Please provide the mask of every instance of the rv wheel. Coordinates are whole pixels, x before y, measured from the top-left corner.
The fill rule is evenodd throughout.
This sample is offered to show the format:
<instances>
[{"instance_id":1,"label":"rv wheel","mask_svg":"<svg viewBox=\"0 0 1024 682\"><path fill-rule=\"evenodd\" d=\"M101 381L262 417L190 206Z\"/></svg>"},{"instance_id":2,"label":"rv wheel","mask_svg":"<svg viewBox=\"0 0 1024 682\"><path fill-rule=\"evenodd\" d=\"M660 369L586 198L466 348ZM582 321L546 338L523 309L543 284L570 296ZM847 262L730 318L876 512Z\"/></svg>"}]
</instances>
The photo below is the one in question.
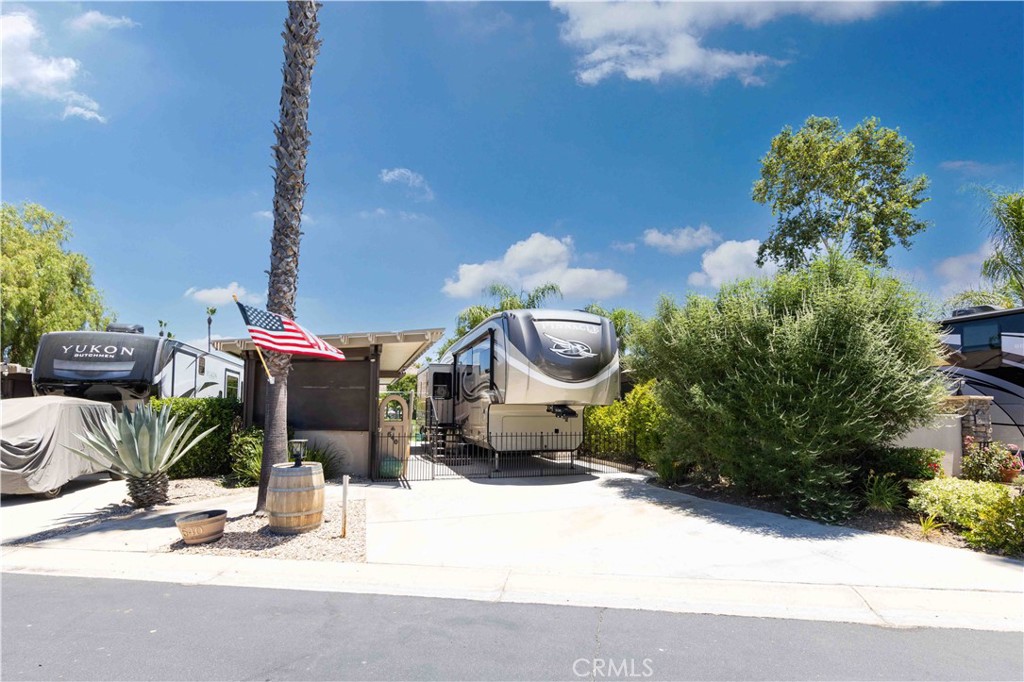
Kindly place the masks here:
<instances>
[{"instance_id":1,"label":"rv wheel","mask_svg":"<svg viewBox=\"0 0 1024 682\"><path fill-rule=\"evenodd\" d=\"M62 485L55 488L44 492L35 493L34 496L39 499L53 499L61 495L62 489Z\"/></svg>"}]
</instances>

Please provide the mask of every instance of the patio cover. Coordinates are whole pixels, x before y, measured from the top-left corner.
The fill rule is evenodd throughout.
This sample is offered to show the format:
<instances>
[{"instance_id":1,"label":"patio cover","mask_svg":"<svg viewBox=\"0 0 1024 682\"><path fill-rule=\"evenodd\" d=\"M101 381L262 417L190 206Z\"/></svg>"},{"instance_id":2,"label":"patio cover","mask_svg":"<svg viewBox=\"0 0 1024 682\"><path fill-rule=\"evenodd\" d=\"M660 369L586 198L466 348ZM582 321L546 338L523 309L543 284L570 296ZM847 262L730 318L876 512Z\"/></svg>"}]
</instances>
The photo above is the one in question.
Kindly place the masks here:
<instances>
[{"instance_id":1,"label":"patio cover","mask_svg":"<svg viewBox=\"0 0 1024 682\"><path fill-rule=\"evenodd\" d=\"M379 351L379 376L382 382L390 383L390 381L400 377L434 344L444 336L444 328L425 329L390 332L366 332L339 334L317 334L321 339L343 351L348 360L365 360L376 346ZM241 356L246 351L255 351L255 346L249 337L238 339L220 339L212 342L215 349Z\"/></svg>"}]
</instances>

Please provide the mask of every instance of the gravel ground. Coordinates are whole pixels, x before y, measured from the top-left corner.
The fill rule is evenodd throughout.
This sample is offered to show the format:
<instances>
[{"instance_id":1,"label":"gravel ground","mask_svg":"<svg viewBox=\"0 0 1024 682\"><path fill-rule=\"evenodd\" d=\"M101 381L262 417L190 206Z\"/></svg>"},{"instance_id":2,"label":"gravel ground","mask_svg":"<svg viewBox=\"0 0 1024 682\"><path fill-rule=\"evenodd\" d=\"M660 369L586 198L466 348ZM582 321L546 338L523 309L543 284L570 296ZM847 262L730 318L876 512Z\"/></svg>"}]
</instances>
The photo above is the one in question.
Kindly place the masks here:
<instances>
[{"instance_id":1,"label":"gravel ground","mask_svg":"<svg viewBox=\"0 0 1024 682\"><path fill-rule=\"evenodd\" d=\"M216 542L199 545L186 545L180 539L168 546L167 551L189 554L209 554L331 561L362 562L366 561L365 532L366 525L365 500L350 500L346 538L341 540L341 502L332 502L325 505L324 522L319 529L298 535L276 535L269 532L266 518L249 514L228 519L223 537ZM144 515L149 512L171 509L177 505L215 498L241 491L251 492L255 503L256 487L224 488L218 478L207 477L169 481L168 504L145 509L135 509L127 499L117 504L112 504L68 524L7 543L12 545L34 543L111 520L122 520ZM341 480L326 481L328 487L341 486Z\"/></svg>"},{"instance_id":2,"label":"gravel ground","mask_svg":"<svg viewBox=\"0 0 1024 682\"><path fill-rule=\"evenodd\" d=\"M257 556L266 558L353 562L366 562L366 517L364 500L350 500L347 524L347 538L341 539L342 506L340 501L325 504L323 524L319 529L296 535L278 535L269 531L267 518L250 514L228 518L223 537L215 542L197 545L186 545L181 539L170 545L170 551L186 554L211 554L225 556Z\"/></svg>"}]
</instances>

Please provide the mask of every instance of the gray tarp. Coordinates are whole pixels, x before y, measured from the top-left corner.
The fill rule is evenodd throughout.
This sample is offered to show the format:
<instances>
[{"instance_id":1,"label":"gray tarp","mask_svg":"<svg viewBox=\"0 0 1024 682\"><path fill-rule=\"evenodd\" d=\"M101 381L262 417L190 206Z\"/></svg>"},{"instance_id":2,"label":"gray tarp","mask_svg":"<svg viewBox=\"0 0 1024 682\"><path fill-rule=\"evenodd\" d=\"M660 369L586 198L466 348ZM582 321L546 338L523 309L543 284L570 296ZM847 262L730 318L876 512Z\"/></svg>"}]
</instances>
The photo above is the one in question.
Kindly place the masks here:
<instances>
[{"instance_id":1,"label":"gray tarp","mask_svg":"<svg viewBox=\"0 0 1024 682\"><path fill-rule=\"evenodd\" d=\"M52 490L81 475L105 471L101 467L71 452L68 447L81 449L84 444L73 434L85 432L86 422L90 415L100 416L114 413L111 404L81 399L58 396L39 396L3 400L0 407L0 492L8 494L27 494Z\"/></svg>"}]
</instances>

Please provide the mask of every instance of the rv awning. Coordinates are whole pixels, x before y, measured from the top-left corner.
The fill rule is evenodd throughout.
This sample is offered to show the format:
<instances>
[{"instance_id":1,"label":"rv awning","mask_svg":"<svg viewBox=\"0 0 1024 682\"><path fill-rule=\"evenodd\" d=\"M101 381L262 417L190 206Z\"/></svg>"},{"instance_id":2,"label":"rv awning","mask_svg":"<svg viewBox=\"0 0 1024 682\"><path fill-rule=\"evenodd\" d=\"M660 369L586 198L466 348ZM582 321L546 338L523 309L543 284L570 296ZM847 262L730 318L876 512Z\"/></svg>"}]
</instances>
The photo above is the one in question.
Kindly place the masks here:
<instances>
[{"instance_id":1,"label":"rv awning","mask_svg":"<svg viewBox=\"0 0 1024 682\"><path fill-rule=\"evenodd\" d=\"M398 378L424 354L431 346L442 338L445 330L441 328L411 330L392 332L373 332L341 334L317 334L321 339L343 351L349 360L362 360L370 355L374 346L379 346L380 364L379 370L381 379L391 379ZM213 340L212 344L216 350L242 356L245 351L255 351L255 346L250 338Z\"/></svg>"}]
</instances>

